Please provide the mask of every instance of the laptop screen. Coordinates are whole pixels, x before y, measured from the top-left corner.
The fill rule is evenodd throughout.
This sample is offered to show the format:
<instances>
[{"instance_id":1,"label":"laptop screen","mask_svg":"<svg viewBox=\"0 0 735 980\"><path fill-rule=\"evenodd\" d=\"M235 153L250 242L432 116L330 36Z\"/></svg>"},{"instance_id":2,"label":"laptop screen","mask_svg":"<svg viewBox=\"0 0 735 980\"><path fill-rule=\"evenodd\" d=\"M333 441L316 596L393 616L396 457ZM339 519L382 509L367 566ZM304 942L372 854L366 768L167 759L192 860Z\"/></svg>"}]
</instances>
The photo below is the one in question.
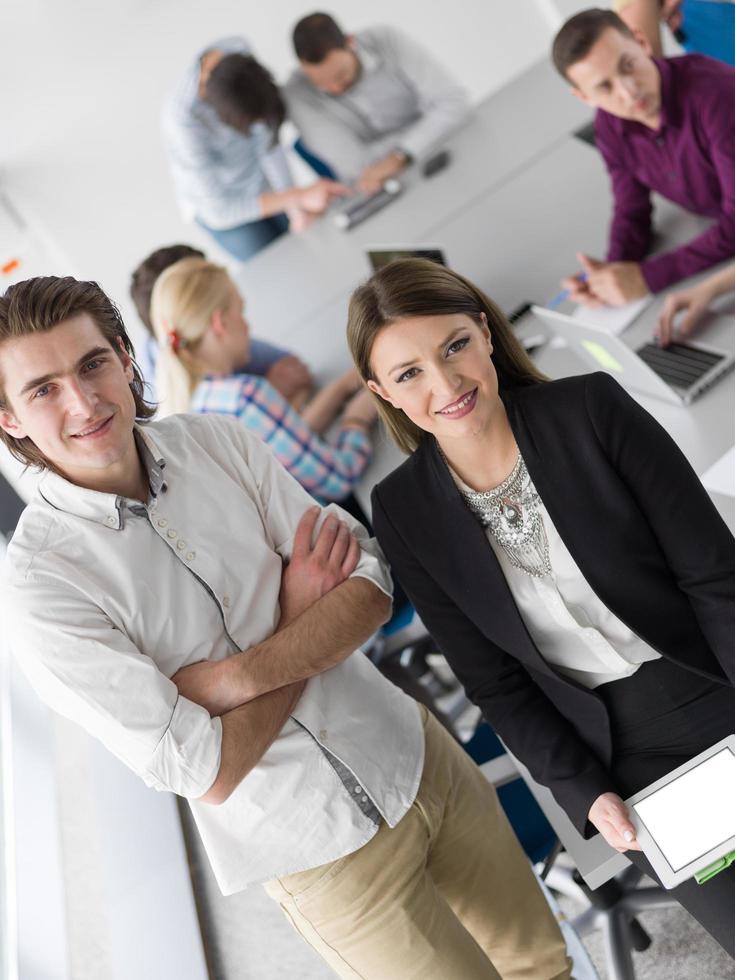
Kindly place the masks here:
<instances>
[{"instance_id":1,"label":"laptop screen","mask_svg":"<svg viewBox=\"0 0 735 980\"><path fill-rule=\"evenodd\" d=\"M375 247L367 248L367 253L373 272L377 271L395 260L409 258L420 258L427 259L446 266L446 261L442 250L433 246L421 246L411 247L407 246L383 247Z\"/></svg>"}]
</instances>

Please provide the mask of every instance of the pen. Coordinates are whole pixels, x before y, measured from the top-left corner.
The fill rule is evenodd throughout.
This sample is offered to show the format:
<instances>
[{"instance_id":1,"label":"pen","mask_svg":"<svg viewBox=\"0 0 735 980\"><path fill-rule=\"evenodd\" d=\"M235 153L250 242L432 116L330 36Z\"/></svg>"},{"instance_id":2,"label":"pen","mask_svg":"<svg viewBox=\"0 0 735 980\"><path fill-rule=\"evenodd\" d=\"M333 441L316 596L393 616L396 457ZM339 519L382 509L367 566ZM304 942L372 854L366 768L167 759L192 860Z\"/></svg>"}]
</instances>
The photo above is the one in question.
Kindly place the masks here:
<instances>
[{"instance_id":1,"label":"pen","mask_svg":"<svg viewBox=\"0 0 735 980\"><path fill-rule=\"evenodd\" d=\"M547 305L547 309L554 309L569 298L571 291L569 288L565 288L555 295ZM578 281L585 282L588 280L588 274L584 272L577 276Z\"/></svg>"}]
</instances>

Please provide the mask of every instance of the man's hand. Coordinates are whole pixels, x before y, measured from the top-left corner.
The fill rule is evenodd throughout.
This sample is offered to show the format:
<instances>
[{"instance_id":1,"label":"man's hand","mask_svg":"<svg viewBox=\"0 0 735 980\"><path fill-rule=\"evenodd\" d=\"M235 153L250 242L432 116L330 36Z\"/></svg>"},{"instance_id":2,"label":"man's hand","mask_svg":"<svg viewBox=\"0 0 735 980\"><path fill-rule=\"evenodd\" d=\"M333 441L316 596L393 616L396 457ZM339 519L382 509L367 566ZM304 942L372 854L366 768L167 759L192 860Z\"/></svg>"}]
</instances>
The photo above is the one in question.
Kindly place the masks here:
<instances>
[{"instance_id":1,"label":"man's hand","mask_svg":"<svg viewBox=\"0 0 735 980\"><path fill-rule=\"evenodd\" d=\"M586 275L586 291L593 302L585 302L584 298L575 301L588 305L605 304L611 306L621 306L646 296L649 291L639 264L635 262L602 262L579 252L577 257Z\"/></svg>"},{"instance_id":2,"label":"man's hand","mask_svg":"<svg viewBox=\"0 0 735 980\"><path fill-rule=\"evenodd\" d=\"M579 274L577 275L564 277L560 282L562 288L568 295L560 298L568 299L571 302L590 307L595 307L603 305L601 300L594 294L589 285L586 274Z\"/></svg>"},{"instance_id":3,"label":"man's hand","mask_svg":"<svg viewBox=\"0 0 735 980\"><path fill-rule=\"evenodd\" d=\"M666 347L674 338L675 333L681 337L686 337L693 331L696 325L707 311L709 304L714 297L706 281L694 287L671 294L667 297L656 327L656 336L660 345ZM685 312L678 323L674 322L677 314Z\"/></svg>"},{"instance_id":4,"label":"man's hand","mask_svg":"<svg viewBox=\"0 0 735 980\"><path fill-rule=\"evenodd\" d=\"M627 850L642 850L635 836L635 829L629 818L629 812L622 799L616 793L608 792L599 796L595 801L589 811L588 816L589 821L595 826L609 845L621 853Z\"/></svg>"},{"instance_id":5,"label":"man's hand","mask_svg":"<svg viewBox=\"0 0 735 980\"><path fill-rule=\"evenodd\" d=\"M270 367L265 376L268 381L291 403L296 395L302 396L308 393L313 386L313 379L307 366L295 355L288 355L279 359Z\"/></svg>"},{"instance_id":6,"label":"man's hand","mask_svg":"<svg viewBox=\"0 0 735 980\"><path fill-rule=\"evenodd\" d=\"M407 166L407 157L398 151L393 151L383 158L371 164L364 169L358 180L358 189L364 193L374 193L381 189L386 180L401 172Z\"/></svg>"},{"instance_id":7,"label":"man's hand","mask_svg":"<svg viewBox=\"0 0 735 980\"><path fill-rule=\"evenodd\" d=\"M303 231L316 221L317 215L308 213L304 210L297 207L293 207L288 209L286 213L288 218L289 226L289 231L297 234Z\"/></svg>"},{"instance_id":8,"label":"man's hand","mask_svg":"<svg viewBox=\"0 0 735 980\"><path fill-rule=\"evenodd\" d=\"M205 708L212 717L219 716L232 708L228 677L230 670L230 658L220 661L202 661L180 668L171 678L180 695Z\"/></svg>"},{"instance_id":9,"label":"man's hand","mask_svg":"<svg viewBox=\"0 0 735 980\"><path fill-rule=\"evenodd\" d=\"M307 510L297 525L291 559L283 573L279 600L281 612L279 629L291 622L322 597L348 578L358 563L360 552L359 544L345 524L331 514L327 516L312 544L315 527L321 511L318 506Z\"/></svg>"},{"instance_id":10,"label":"man's hand","mask_svg":"<svg viewBox=\"0 0 735 980\"><path fill-rule=\"evenodd\" d=\"M350 195L352 192L350 188L343 184L329 179L322 178L310 185L296 190L294 204L297 209L312 215L321 214L335 199Z\"/></svg>"},{"instance_id":11,"label":"man's hand","mask_svg":"<svg viewBox=\"0 0 735 980\"><path fill-rule=\"evenodd\" d=\"M680 29L683 21L683 14L681 10L682 0L662 0L660 14L661 20L666 22L672 33Z\"/></svg>"}]
</instances>

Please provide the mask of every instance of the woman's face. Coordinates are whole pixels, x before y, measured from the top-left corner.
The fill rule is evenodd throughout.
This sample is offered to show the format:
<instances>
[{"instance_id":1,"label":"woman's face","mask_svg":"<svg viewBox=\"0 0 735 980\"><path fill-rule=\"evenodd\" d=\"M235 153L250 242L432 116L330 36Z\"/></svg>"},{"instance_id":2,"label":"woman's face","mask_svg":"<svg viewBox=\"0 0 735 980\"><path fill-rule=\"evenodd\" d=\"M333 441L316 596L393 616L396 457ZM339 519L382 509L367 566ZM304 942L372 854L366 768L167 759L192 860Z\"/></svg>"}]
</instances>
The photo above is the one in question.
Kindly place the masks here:
<instances>
[{"instance_id":1,"label":"woman's face","mask_svg":"<svg viewBox=\"0 0 735 980\"><path fill-rule=\"evenodd\" d=\"M248 322L244 315L244 300L235 286L231 284L229 304L221 313L222 323L224 327L223 339L233 360L236 369L241 369L248 363L250 352L250 330Z\"/></svg>"},{"instance_id":2,"label":"woman's face","mask_svg":"<svg viewBox=\"0 0 735 980\"><path fill-rule=\"evenodd\" d=\"M493 349L485 315L480 326L464 313L410 318L394 322L381 329L374 340L371 355L371 370L377 381L369 381L368 386L423 430L434 435L441 445L453 439L476 435L486 429L500 403L497 376L490 355Z\"/></svg>"}]
</instances>

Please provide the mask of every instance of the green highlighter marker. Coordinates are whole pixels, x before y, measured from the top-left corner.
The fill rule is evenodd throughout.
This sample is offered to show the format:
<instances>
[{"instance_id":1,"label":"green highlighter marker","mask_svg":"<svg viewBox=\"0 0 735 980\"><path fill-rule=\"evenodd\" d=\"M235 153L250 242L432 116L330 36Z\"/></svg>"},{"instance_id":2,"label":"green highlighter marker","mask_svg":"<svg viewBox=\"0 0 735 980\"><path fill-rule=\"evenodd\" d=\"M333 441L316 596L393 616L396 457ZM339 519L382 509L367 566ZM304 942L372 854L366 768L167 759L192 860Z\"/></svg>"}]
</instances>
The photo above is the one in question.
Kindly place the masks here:
<instances>
[{"instance_id":1,"label":"green highlighter marker","mask_svg":"<svg viewBox=\"0 0 735 980\"><path fill-rule=\"evenodd\" d=\"M698 884L703 884L708 881L719 873L727 868L735 862L735 851L732 851L694 875L695 879Z\"/></svg>"}]
</instances>

